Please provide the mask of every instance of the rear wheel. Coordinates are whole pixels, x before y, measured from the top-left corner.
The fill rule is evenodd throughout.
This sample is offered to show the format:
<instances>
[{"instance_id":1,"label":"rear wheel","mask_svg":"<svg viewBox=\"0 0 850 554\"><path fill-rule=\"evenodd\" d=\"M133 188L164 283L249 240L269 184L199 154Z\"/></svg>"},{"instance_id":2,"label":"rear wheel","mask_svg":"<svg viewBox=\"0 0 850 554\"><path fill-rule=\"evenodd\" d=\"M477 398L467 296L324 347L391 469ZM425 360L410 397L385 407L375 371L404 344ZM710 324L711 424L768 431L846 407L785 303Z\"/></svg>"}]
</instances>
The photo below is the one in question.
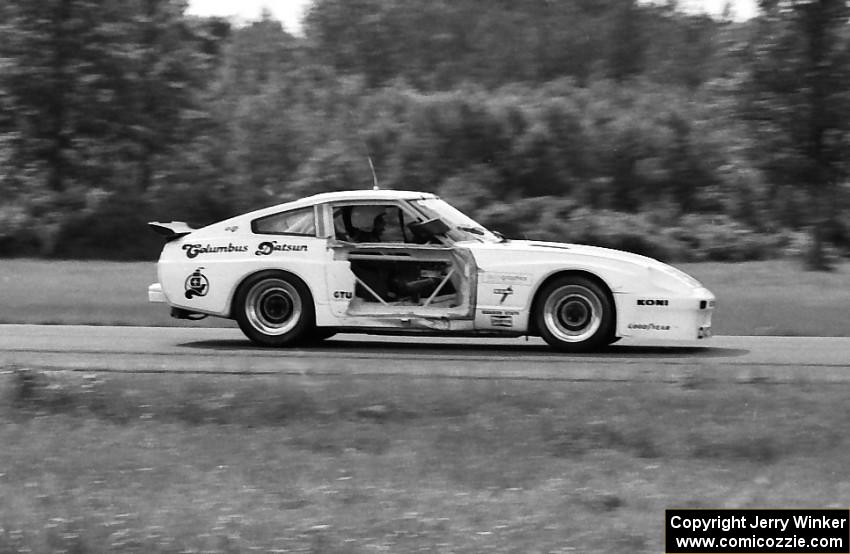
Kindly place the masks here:
<instances>
[{"instance_id":1,"label":"rear wheel","mask_svg":"<svg viewBox=\"0 0 850 554\"><path fill-rule=\"evenodd\" d=\"M581 352L595 349L608 344L613 334L615 315L613 303L603 288L592 280L579 276L565 276L554 279L541 290L536 303L534 314L536 326L544 340L558 350L570 352Z\"/></svg>"},{"instance_id":2,"label":"rear wheel","mask_svg":"<svg viewBox=\"0 0 850 554\"><path fill-rule=\"evenodd\" d=\"M293 344L306 337L314 327L314 308L311 294L305 285L298 279L285 273L273 271L259 273L250 277L240 286L235 299L235 317L243 333L255 343L265 346L287 346Z\"/></svg>"}]
</instances>

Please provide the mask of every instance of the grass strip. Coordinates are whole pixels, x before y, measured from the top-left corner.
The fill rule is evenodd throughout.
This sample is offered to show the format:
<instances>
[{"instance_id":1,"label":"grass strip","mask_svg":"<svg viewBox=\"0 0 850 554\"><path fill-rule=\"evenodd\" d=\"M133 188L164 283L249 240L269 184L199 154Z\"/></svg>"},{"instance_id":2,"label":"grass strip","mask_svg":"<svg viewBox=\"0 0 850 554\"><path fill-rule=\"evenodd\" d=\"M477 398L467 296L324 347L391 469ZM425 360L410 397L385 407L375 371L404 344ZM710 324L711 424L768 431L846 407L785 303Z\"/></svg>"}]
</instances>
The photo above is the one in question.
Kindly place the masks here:
<instances>
[{"instance_id":1,"label":"grass strip","mask_svg":"<svg viewBox=\"0 0 850 554\"><path fill-rule=\"evenodd\" d=\"M430 380L392 377L380 380L352 377L81 374L13 368L0 377L0 551L146 552L405 552L428 551L475 552L660 552L663 509L671 507L846 507L850 481L843 462L848 457L846 385L727 384L694 377L671 384L565 383Z\"/></svg>"},{"instance_id":2,"label":"grass strip","mask_svg":"<svg viewBox=\"0 0 850 554\"><path fill-rule=\"evenodd\" d=\"M0 304L0 323L184 326L235 326L232 321L209 317L199 323L171 319L166 305L147 303L147 286L157 280L155 262L54 261L13 259L0 262L0 284L4 291ZM850 309L850 263L845 262L829 273L803 271L800 261L778 260L740 263L694 263L678 265L699 279L719 297L714 319L714 333L723 335L850 336L850 319L846 315Z\"/></svg>"}]
</instances>

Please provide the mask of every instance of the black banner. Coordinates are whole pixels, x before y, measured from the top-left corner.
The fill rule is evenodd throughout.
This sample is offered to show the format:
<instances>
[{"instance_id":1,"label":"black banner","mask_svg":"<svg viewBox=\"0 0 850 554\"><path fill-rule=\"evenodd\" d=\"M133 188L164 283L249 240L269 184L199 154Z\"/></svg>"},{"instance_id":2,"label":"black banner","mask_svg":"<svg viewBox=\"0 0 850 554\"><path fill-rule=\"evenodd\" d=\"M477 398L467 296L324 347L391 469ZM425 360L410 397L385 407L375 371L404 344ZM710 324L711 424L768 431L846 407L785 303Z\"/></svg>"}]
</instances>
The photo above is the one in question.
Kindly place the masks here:
<instances>
[{"instance_id":1,"label":"black banner","mask_svg":"<svg viewBox=\"0 0 850 554\"><path fill-rule=\"evenodd\" d=\"M834 509L764 509L708 510L671 509L665 511L665 552L669 554L732 553L736 554L763 553L835 554L850 554L850 511Z\"/></svg>"}]
</instances>

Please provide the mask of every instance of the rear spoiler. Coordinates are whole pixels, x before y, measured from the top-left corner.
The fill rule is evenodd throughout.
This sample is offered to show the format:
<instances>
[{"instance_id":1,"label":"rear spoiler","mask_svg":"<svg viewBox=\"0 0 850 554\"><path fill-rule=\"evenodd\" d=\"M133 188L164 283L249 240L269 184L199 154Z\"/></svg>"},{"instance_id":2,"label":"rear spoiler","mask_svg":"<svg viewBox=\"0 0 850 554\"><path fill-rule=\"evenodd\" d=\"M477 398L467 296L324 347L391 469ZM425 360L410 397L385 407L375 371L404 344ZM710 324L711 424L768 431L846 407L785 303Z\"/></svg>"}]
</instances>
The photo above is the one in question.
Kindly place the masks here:
<instances>
[{"instance_id":1,"label":"rear spoiler","mask_svg":"<svg viewBox=\"0 0 850 554\"><path fill-rule=\"evenodd\" d=\"M184 222L173 221L169 223L157 222L149 222L148 225L157 233L165 237L166 243L180 238L189 234L195 230L187 225L188 224Z\"/></svg>"}]
</instances>

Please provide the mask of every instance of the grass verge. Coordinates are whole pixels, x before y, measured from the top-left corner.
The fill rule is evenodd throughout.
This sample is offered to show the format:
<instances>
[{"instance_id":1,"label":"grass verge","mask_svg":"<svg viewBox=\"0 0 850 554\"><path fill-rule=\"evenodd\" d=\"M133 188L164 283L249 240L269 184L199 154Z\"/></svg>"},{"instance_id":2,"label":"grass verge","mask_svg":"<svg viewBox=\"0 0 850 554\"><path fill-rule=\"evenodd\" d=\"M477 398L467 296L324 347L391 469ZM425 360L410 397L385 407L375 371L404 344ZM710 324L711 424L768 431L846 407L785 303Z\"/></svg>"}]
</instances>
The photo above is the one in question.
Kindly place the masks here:
<instances>
[{"instance_id":1,"label":"grass verge","mask_svg":"<svg viewBox=\"0 0 850 554\"><path fill-rule=\"evenodd\" d=\"M715 333L725 335L824 336L850 336L850 274L850 263L844 262L831 272L804 271L800 262L795 260L768 261L721 264L702 263L698 264L683 264L679 266L703 282L718 297L718 306L715 315Z\"/></svg>"},{"instance_id":2,"label":"grass verge","mask_svg":"<svg viewBox=\"0 0 850 554\"><path fill-rule=\"evenodd\" d=\"M3 260L0 264L0 285L5 290L0 305L0 323L23 323L182 326L234 326L232 322L210 317L199 324L170 319L166 305L147 303L147 286L157 280L155 263L18 260ZM678 266L699 279L717 295L719 304L714 319L714 334L731 335L842 336L850 336L850 318L845 316L850 310L850 263L844 263L831 273L806 272L797 261L784 260L728 264L716 263L682 264Z\"/></svg>"},{"instance_id":3,"label":"grass verge","mask_svg":"<svg viewBox=\"0 0 850 554\"><path fill-rule=\"evenodd\" d=\"M4 291L0 304L0 323L67 324L168 326L196 326L200 324L171 318L166 304L150 304L147 299L147 286L157 281L156 262L53 261L47 260L8 259L0 261L0 284ZM218 318L207 318L200 325L230 326L230 321Z\"/></svg>"},{"instance_id":4,"label":"grass verge","mask_svg":"<svg viewBox=\"0 0 850 554\"><path fill-rule=\"evenodd\" d=\"M4 402L0 411L0 552L294 552L661 552L663 509L673 507L846 507L850 480L844 467L850 448L845 429L850 411L843 408L847 385L728 384L692 378L677 384L555 383L389 378L266 376L171 376L53 373L17 369L0 377Z\"/></svg>"}]
</instances>

